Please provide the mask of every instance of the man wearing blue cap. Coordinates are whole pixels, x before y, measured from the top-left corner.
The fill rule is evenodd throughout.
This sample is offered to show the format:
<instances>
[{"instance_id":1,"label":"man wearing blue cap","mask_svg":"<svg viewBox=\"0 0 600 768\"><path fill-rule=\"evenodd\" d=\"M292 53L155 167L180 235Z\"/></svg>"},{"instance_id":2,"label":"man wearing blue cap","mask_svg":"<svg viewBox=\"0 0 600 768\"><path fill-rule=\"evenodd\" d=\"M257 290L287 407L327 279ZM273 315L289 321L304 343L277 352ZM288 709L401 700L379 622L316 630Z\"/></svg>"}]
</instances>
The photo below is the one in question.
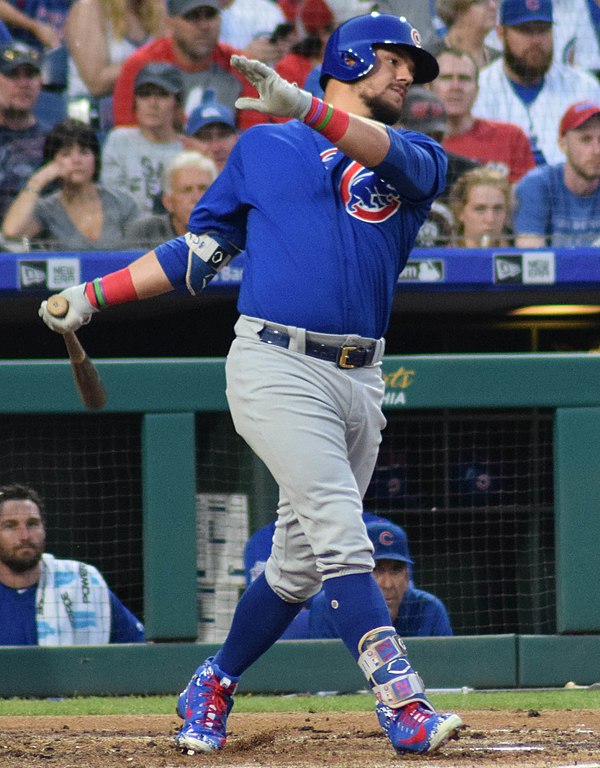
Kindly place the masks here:
<instances>
[{"instance_id":1,"label":"man wearing blue cap","mask_svg":"<svg viewBox=\"0 0 600 768\"><path fill-rule=\"evenodd\" d=\"M197 150L211 159L216 165L218 172L222 170L233 148L239 137L239 133L232 112L224 105L217 102L212 102L196 107L190 114L185 129L184 146L188 149Z\"/></svg>"},{"instance_id":2,"label":"man wearing blue cap","mask_svg":"<svg viewBox=\"0 0 600 768\"><path fill-rule=\"evenodd\" d=\"M453 634L447 611L442 602L432 594L410 585L409 565L414 564L409 554L407 538L403 529L399 526L386 522L373 522L367 524L367 532L374 549L375 566L373 574L383 594L390 613L392 623L401 637L426 636L447 636ZM309 617L309 637L313 639L338 637L331 614L333 610L327 601L324 593L320 593L313 601Z\"/></svg>"},{"instance_id":3,"label":"man wearing blue cap","mask_svg":"<svg viewBox=\"0 0 600 768\"><path fill-rule=\"evenodd\" d=\"M553 9L551 0L503 0L500 9L500 24L497 31L503 46L503 57L482 70L479 81L479 94L473 108L473 114L478 117L515 123L523 129L529 138L537 165L557 163L565 159L559 144L559 123L566 107L573 102L586 99L598 100L600 96L600 85L594 77L574 67L553 62Z\"/></svg>"}]
</instances>

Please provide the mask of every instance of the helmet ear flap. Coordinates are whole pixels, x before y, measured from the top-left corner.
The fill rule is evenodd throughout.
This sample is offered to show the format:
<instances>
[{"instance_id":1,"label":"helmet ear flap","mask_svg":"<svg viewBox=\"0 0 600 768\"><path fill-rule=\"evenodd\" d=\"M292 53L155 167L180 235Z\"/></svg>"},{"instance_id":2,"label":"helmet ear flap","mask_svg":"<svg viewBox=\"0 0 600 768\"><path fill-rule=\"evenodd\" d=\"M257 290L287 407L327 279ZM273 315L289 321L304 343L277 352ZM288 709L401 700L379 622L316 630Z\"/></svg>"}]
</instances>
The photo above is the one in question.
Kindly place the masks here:
<instances>
[{"instance_id":1,"label":"helmet ear flap","mask_svg":"<svg viewBox=\"0 0 600 768\"><path fill-rule=\"evenodd\" d=\"M348 75L348 81L359 79L369 72L375 63L376 59L376 55L374 49L370 46L364 47L359 51L345 50L340 52L341 59L343 60L343 66Z\"/></svg>"}]
</instances>

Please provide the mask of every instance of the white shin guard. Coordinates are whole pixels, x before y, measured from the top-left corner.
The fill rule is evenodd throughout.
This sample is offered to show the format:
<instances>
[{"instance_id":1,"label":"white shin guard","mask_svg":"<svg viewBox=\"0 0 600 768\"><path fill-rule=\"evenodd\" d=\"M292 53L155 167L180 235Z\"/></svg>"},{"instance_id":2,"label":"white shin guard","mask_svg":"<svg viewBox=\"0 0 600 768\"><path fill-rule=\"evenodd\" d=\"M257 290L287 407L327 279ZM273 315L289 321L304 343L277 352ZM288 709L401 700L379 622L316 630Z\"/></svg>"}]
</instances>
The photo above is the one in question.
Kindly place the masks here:
<instances>
[{"instance_id":1,"label":"white shin guard","mask_svg":"<svg viewBox=\"0 0 600 768\"><path fill-rule=\"evenodd\" d=\"M435 712L427 698L422 680L417 672L413 670L407 657L406 647L394 627L379 627L362 636L358 649L360 654L358 664L369 683L378 701L392 708L402 707L416 700Z\"/></svg>"}]
</instances>

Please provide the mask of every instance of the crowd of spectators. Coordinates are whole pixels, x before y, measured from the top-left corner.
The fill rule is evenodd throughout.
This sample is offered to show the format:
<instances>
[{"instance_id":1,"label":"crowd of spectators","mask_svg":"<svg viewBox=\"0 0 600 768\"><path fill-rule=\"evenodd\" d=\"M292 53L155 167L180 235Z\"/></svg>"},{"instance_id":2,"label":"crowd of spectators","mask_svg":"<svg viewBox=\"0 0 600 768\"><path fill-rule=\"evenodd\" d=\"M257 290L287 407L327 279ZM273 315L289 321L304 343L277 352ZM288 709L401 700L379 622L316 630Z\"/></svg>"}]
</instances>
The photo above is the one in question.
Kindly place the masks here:
<instances>
[{"instance_id":1,"label":"crowd of spectators","mask_svg":"<svg viewBox=\"0 0 600 768\"><path fill-rule=\"evenodd\" d=\"M331 31L350 17L374 11L406 16L421 34L423 45L439 59L440 75L431 85L410 89L399 129L423 131L441 143L448 156L447 187L434 205L417 241L419 246L483 247L491 243L532 247L592 245L600 240L598 111L600 107L600 0L337 0L19 0L0 0L0 211L4 250L20 251L38 247L104 249L116 242L140 248L153 242L151 236L134 240L152 222L151 232L179 232L180 223L172 208L172 162L191 152L190 166L205 179L191 185L200 190L213 164L219 174L241 132L264 120L282 120L234 107L237 97L254 95L252 87L229 64L233 52L260 59L314 95L322 95L319 79L322 51ZM86 135L92 137L86 178L67 173L63 155L76 153ZM499 232L471 230L475 208L481 218L502 220ZM60 146L57 157L47 154L57 136L70 137L71 147ZM200 171L197 153L210 162ZM118 240L126 230L132 240Z\"/></svg>"}]
</instances>

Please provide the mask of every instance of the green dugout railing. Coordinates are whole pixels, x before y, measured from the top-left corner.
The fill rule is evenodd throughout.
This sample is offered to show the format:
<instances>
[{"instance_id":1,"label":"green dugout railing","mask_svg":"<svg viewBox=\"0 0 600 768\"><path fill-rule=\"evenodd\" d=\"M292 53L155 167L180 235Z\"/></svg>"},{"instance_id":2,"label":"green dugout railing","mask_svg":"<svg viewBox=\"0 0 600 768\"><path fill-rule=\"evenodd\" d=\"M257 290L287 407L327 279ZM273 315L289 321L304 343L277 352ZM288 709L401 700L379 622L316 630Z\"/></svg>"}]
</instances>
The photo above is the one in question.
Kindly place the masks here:
<instances>
[{"instance_id":1,"label":"green dugout railing","mask_svg":"<svg viewBox=\"0 0 600 768\"><path fill-rule=\"evenodd\" d=\"M407 643L414 661L430 686L508 687L563 684L572 678L582 683L600 680L600 513L600 356L589 354L387 357L383 367L386 383L385 409L548 408L554 411L554 446L557 636L492 636L414 639ZM0 695L67 695L71 693L152 693L176 691L209 648L190 642L196 636L195 465L195 413L227 411L223 359L121 360L96 361L108 394L107 413L142 413L145 621L149 643L142 646L55 649L29 648L0 648ZM338 641L279 642L244 678L245 690L354 690L362 684L351 659ZM1 413L12 414L82 413L67 361L0 361Z\"/></svg>"}]
</instances>

